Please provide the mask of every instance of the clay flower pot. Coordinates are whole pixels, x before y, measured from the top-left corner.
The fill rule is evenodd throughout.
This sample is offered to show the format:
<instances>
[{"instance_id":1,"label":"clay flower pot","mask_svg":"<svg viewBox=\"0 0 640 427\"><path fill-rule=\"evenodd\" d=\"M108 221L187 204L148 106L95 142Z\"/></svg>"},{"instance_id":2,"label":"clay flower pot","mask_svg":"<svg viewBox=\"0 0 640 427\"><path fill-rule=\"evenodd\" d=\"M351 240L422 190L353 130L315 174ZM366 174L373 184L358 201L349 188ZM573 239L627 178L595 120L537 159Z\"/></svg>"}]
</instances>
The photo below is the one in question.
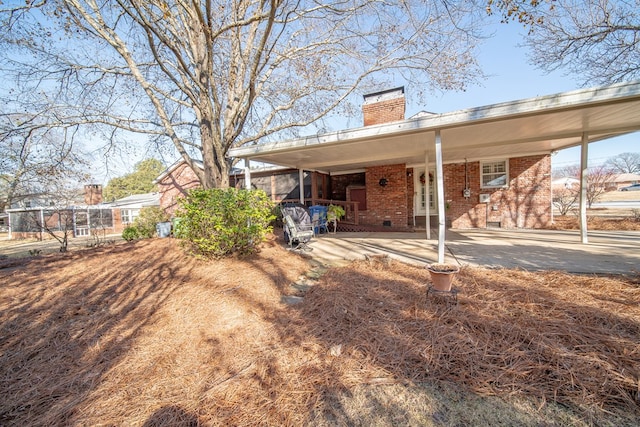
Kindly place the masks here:
<instances>
[{"instance_id":1,"label":"clay flower pot","mask_svg":"<svg viewBox=\"0 0 640 427\"><path fill-rule=\"evenodd\" d=\"M426 267L430 273L433 289L440 291L451 291L453 281L455 277L460 270L458 266L450 264L442 264L436 263L427 265Z\"/></svg>"}]
</instances>

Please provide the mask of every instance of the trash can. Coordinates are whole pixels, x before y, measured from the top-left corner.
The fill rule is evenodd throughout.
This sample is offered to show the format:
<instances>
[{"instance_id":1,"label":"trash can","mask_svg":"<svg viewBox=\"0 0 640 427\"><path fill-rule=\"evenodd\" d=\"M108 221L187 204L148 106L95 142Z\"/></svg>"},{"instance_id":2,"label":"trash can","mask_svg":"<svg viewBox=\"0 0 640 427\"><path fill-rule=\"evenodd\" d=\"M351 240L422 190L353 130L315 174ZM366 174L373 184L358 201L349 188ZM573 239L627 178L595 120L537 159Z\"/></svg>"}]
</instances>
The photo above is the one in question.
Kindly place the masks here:
<instances>
[{"instance_id":1,"label":"trash can","mask_svg":"<svg viewBox=\"0 0 640 427\"><path fill-rule=\"evenodd\" d=\"M315 205L310 207L309 208L309 212L314 229L314 233L318 234L322 232L328 232L327 223L327 207L320 205Z\"/></svg>"},{"instance_id":2,"label":"trash can","mask_svg":"<svg viewBox=\"0 0 640 427\"><path fill-rule=\"evenodd\" d=\"M162 222L156 224L156 229L158 237L163 238L169 237L171 234L171 222Z\"/></svg>"}]
</instances>

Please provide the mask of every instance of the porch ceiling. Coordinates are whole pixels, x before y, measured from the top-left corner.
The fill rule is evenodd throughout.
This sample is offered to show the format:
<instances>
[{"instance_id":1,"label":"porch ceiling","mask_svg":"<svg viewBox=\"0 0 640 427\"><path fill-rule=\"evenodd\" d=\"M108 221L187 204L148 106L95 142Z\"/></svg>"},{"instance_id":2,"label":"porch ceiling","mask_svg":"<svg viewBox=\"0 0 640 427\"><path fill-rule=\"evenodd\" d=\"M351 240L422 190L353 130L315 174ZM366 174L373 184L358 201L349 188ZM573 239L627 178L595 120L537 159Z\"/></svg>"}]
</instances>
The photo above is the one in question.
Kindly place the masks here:
<instances>
[{"instance_id":1,"label":"porch ceiling","mask_svg":"<svg viewBox=\"0 0 640 427\"><path fill-rule=\"evenodd\" d=\"M431 161L435 160L433 151L436 131L441 131L443 162L510 157L545 153L581 144L582 134L587 132L589 143L640 130L640 81L592 89L581 90L462 110L443 114L435 114L382 125L359 128L303 138L234 149L229 152L230 156L301 169L336 172L384 164L423 164L427 151Z\"/></svg>"}]
</instances>

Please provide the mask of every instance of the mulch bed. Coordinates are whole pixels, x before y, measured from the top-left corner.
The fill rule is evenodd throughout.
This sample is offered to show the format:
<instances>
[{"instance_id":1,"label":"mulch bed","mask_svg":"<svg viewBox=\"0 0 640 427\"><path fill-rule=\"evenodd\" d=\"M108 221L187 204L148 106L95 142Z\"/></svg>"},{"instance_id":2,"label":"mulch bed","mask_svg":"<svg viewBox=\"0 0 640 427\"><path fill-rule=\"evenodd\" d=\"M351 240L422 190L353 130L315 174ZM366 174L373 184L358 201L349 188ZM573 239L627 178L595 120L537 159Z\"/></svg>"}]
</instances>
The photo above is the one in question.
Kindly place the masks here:
<instances>
[{"instance_id":1,"label":"mulch bed","mask_svg":"<svg viewBox=\"0 0 640 427\"><path fill-rule=\"evenodd\" d=\"M334 396L358 386L437 381L453 382L483 395L515 396L562 403L591 421L615 411L640 417L640 278L576 276L558 272L531 273L514 270L462 269L454 285L460 290L457 305L426 297L427 270L384 259L372 259L329 270L307 289L299 285L309 263L270 241L257 256L208 262L186 257L173 239L158 239L36 259L0 270L0 425L302 425L321 417ZM295 306L283 303L282 296L296 293L305 299Z\"/></svg>"},{"instance_id":2,"label":"mulch bed","mask_svg":"<svg viewBox=\"0 0 640 427\"><path fill-rule=\"evenodd\" d=\"M616 231L640 231L640 221L630 218L609 218L598 216L588 216L587 221L587 228L591 230ZM554 224L549 227L549 229L564 230L577 230L580 228L579 219L576 215L567 215L565 216L558 216L554 217Z\"/></svg>"},{"instance_id":3,"label":"mulch bed","mask_svg":"<svg viewBox=\"0 0 640 427\"><path fill-rule=\"evenodd\" d=\"M342 350L363 360L373 368L383 368L390 378L419 382L436 379L461 383L480 393L489 395L516 394L532 396L584 408L608 410L622 407L637 411L640 397L640 288L637 281L587 276L572 276L557 272L531 273L511 270L463 269L458 279L459 303L456 307L430 300L425 308L424 284L426 280L423 270L393 262L373 266L362 262L343 269L332 270L324 278L323 286L312 289L305 299L305 318L315 319L309 327L314 335L329 343L342 344Z\"/></svg>"}]
</instances>

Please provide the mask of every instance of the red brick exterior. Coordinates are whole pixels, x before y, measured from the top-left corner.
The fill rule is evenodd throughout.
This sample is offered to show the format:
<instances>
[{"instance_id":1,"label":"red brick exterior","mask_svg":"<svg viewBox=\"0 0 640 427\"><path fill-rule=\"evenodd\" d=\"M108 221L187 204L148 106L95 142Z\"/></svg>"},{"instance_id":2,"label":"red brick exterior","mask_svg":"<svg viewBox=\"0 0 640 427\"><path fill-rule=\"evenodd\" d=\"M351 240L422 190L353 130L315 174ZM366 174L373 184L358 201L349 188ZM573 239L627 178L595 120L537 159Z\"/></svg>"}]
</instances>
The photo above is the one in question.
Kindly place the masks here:
<instances>
[{"instance_id":1,"label":"red brick exterior","mask_svg":"<svg viewBox=\"0 0 640 427\"><path fill-rule=\"evenodd\" d=\"M404 96L397 98L363 105L364 126L380 124L397 121L404 120L405 116L405 98Z\"/></svg>"},{"instance_id":2,"label":"red brick exterior","mask_svg":"<svg viewBox=\"0 0 640 427\"><path fill-rule=\"evenodd\" d=\"M360 223L364 225L369 225L380 226L387 225L394 229L406 229L408 211L407 206L408 202L407 183L407 172L405 164L396 164L366 168L365 177L367 204L368 210L360 213ZM380 186L380 180L384 178L388 181L386 186Z\"/></svg>"},{"instance_id":3,"label":"red brick exterior","mask_svg":"<svg viewBox=\"0 0 640 427\"><path fill-rule=\"evenodd\" d=\"M471 162L466 165L471 196L467 200L462 196L465 185L465 164L444 164L445 200L447 204L446 214L446 223L453 228L483 228L492 223L503 228L541 228L549 225L551 221L551 159L549 155L512 158L508 160L508 170L509 184L507 188L480 188L480 162ZM479 203L479 194L490 194L490 203Z\"/></svg>"},{"instance_id":4,"label":"red brick exterior","mask_svg":"<svg viewBox=\"0 0 640 427\"><path fill-rule=\"evenodd\" d=\"M177 202L178 198L185 196L188 190L200 186L200 182L191 168L186 163L182 163L163 178L158 184L158 191L161 195L160 200L160 207L170 215L177 209Z\"/></svg>"},{"instance_id":5,"label":"red brick exterior","mask_svg":"<svg viewBox=\"0 0 640 427\"><path fill-rule=\"evenodd\" d=\"M445 213L447 226L455 229L474 228L485 228L489 225L498 225L502 228L541 228L549 225L551 220L551 159L549 154L508 159L508 188L480 188L480 161L470 162L466 165L466 173L471 196L466 200L463 195L465 184L465 163L444 165L445 201L447 207ZM379 227L386 226L395 230L404 230L413 227L414 203L414 169L402 164L368 167L364 173L332 176L330 180L331 198L335 200L348 200L347 188L356 184L365 185L367 209L359 212L359 224ZM169 214L175 211L177 198L185 195L187 190L199 186L196 176L186 164L182 164L158 184L158 190L161 194L160 204ZM490 203L479 203L479 194L489 194ZM120 210L114 209L114 224L120 224ZM379 181L384 178L388 181L386 186L380 186ZM271 175L272 186L277 173Z\"/></svg>"}]
</instances>

